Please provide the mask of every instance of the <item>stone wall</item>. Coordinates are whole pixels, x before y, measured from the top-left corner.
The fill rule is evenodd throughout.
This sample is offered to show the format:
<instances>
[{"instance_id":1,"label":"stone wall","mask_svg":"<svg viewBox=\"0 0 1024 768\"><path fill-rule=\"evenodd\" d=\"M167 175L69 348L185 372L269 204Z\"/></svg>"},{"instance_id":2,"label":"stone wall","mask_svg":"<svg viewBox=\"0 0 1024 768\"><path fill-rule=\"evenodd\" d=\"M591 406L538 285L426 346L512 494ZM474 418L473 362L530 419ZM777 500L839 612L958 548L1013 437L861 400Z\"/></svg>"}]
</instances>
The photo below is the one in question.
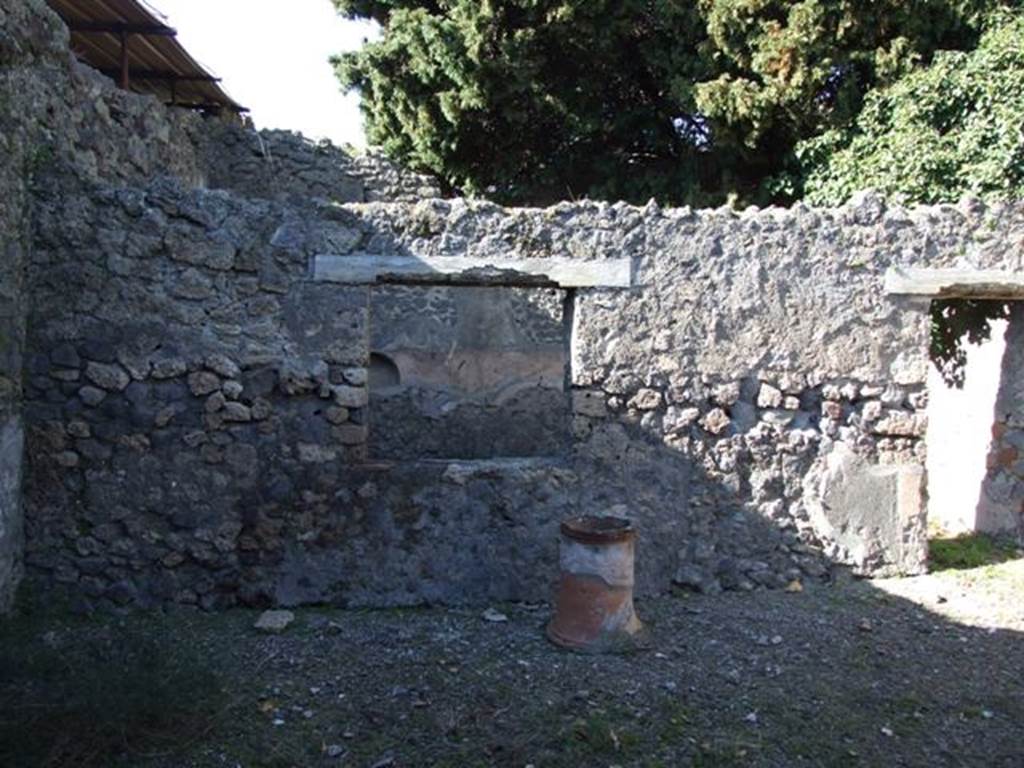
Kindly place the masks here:
<instances>
[{"instance_id":1,"label":"stone wall","mask_svg":"<svg viewBox=\"0 0 1024 768\"><path fill-rule=\"evenodd\" d=\"M861 573L917 572L924 566L923 447L928 304L885 296L881 277L891 264L974 265L1018 269L1024 211L973 206L889 210L871 196L838 210L694 211L580 203L533 211L458 200L293 208L289 204L193 190L167 182L143 189L94 188L75 201L41 201L31 270L27 563L36 575L75 585L89 601L199 603L204 606L314 602L367 605L544 598L554 577L557 522L573 512L625 513L637 520L641 536L637 589L648 594L678 582L701 590L750 589L824 574L830 562L845 562ZM401 424L375 418L369 373L373 296L391 288L316 281L310 262L324 253L366 257L513 259L633 260L633 287L567 290L566 442L546 455L369 461L366 445ZM478 291L507 290L508 272L469 273Z\"/></svg>"},{"instance_id":2,"label":"stone wall","mask_svg":"<svg viewBox=\"0 0 1024 768\"><path fill-rule=\"evenodd\" d=\"M234 120L206 117L188 110L165 107L156 97L121 91L111 80L78 61L69 50L69 34L64 24L43 0L21 0L5 5L2 66L7 97L0 113L26 137L32 169L63 184L76 180L128 183L163 176L175 178L186 186L224 188L248 197L289 198L301 204L315 197L347 202L380 199L412 199L437 196L438 188L428 178L399 169L373 154L357 158L325 142L314 142L288 131L257 131Z\"/></svg>"},{"instance_id":3,"label":"stone wall","mask_svg":"<svg viewBox=\"0 0 1024 768\"><path fill-rule=\"evenodd\" d=\"M311 196L350 201L438 193L427 179L400 171L379 157L353 158L339 150L281 132L262 132L177 109L168 109L151 97L121 91L107 78L78 62L69 50L67 28L42 0L20 0L0 5L0 147L5 159L0 174L0 227L3 261L0 265L0 612L9 604L21 570L22 379L34 375L22 367L27 296L22 283L24 260L31 247L32 218L36 200L65 201L72 222L97 184L135 184L164 175L190 188L218 184L246 194L308 202ZM61 235L71 243L83 235L69 230ZM259 157L254 157L252 142L260 145Z\"/></svg>"},{"instance_id":4,"label":"stone wall","mask_svg":"<svg viewBox=\"0 0 1024 768\"><path fill-rule=\"evenodd\" d=\"M364 203L380 193L413 197L434 192L427 182L286 133L260 133L160 107L153 99L124 93L68 58L66 31L40 0L29 0L5 18L4 56L5 138L24 172L4 169L4 262L2 391L0 594L8 593L18 565L19 407L25 424L25 565L34 579L69 585L84 604L299 604L385 605L546 598L555 577L558 521L573 513L620 514L635 518L640 534L637 589L644 595L674 583L705 591L777 587L843 563L863 574L914 573L925 567L924 449L928 304L884 295L881 276L893 265L1021 268L1024 209L971 203L904 211L868 195L839 210L692 211L586 203L518 210L470 200ZM631 265L631 283L564 285L512 267L516 260L556 260L570 268L623 262ZM393 259L471 264L453 277L428 269L414 280L383 270L385 286L344 277L344 266ZM324 254L342 259L329 283L314 266Z\"/></svg>"},{"instance_id":5,"label":"stone wall","mask_svg":"<svg viewBox=\"0 0 1024 768\"><path fill-rule=\"evenodd\" d=\"M22 367L26 304L30 302L23 284L24 262L31 248L31 223L35 191L50 186L52 196L67 193L70 199L80 183L136 180L159 173L171 173L191 183L200 179L193 140L201 122L195 115L152 110L152 101L115 90L107 80L75 62L68 50L68 31L42 0L26 0L0 6L0 151L5 159L0 170L0 249L3 259L0 269L0 612L9 604L21 570L22 515L20 502L22 425L21 414Z\"/></svg>"},{"instance_id":6,"label":"stone wall","mask_svg":"<svg viewBox=\"0 0 1024 768\"><path fill-rule=\"evenodd\" d=\"M207 185L213 188L227 189L246 196L285 200L303 206L312 198L320 198L342 203L386 200L407 201L441 196L438 185L428 177L400 169L384 158L374 154L355 155L326 141L314 141L294 132L279 130L255 130L245 124L222 123L209 126L205 132L202 153Z\"/></svg>"},{"instance_id":7,"label":"stone wall","mask_svg":"<svg viewBox=\"0 0 1024 768\"><path fill-rule=\"evenodd\" d=\"M0 167L0 258L0 614L9 609L22 571L22 514L20 490L22 453L21 378L25 315L25 299L22 281L24 258L30 235L27 218L28 176L31 170L25 136L9 111L0 111L0 153L5 158ZM26 61L33 53L7 36L0 35L0 104L5 104L14 97L11 69ZM0 8L0 28L6 29L8 21L6 12Z\"/></svg>"}]
</instances>

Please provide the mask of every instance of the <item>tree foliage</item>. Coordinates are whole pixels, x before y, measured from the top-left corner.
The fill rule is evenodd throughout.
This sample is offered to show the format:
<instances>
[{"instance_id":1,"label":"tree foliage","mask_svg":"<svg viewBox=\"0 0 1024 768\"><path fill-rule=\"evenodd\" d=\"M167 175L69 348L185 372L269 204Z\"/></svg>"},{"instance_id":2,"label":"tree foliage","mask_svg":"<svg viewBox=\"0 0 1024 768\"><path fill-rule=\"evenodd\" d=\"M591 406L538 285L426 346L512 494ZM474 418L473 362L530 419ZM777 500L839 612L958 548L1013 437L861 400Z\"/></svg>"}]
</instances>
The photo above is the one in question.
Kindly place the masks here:
<instances>
[{"instance_id":1,"label":"tree foliage","mask_svg":"<svg viewBox=\"0 0 1024 768\"><path fill-rule=\"evenodd\" d=\"M970 50L976 43L985 13L1004 3L991 0L585 0L333 0L339 11L349 17L375 18L383 27L382 39L334 60L342 84L361 91L369 141L410 166L434 173L460 192L487 194L501 201L539 203L585 195L642 202L653 196L666 203L714 204L729 199L752 202L779 201L798 193L801 183L793 149L810 138L847 127L860 112L865 92L891 84L930 61L938 49Z\"/></svg>"},{"instance_id":2,"label":"tree foliage","mask_svg":"<svg viewBox=\"0 0 1024 768\"><path fill-rule=\"evenodd\" d=\"M940 51L929 66L912 71L888 87L875 89L867 95L863 109L850 125L828 131L797 146L806 198L817 204L840 204L858 189L873 188L906 202L954 202L966 194L992 198L1019 198L1024 196L1024 15L997 14L974 51Z\"/></svg>"}]
</instances>

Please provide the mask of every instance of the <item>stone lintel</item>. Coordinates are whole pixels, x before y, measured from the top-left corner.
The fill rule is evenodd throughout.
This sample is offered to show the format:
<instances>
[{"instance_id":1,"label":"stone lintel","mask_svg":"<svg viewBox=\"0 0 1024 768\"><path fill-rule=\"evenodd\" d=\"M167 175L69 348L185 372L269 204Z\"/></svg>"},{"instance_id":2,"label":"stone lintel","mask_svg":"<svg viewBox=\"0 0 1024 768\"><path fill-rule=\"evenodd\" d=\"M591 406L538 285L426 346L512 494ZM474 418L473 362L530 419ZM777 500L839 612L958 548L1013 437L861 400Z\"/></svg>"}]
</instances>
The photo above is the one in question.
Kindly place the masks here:
<instances>
[{"instance_id":1,"label":"stone lintel","mask_svg":"<svg viewBox=\"0 0 1024 768\"><path fill-rule=\"evenodd\" d=\"M885 290L887 294L926 296L936 298L949 298L1011 300L1024 299L1024 274L999 270L952 268L938 269L903 267L891 267L885 274Z\"/></svg>"},{"instance_id":2,"label":"stone lintel","mask_svg":"<svg viewBox=\"0 0 1024 768\"><path fill-rule=\"evenodd\" d=\"M385 256L358 253L350 255L318 254L313 257L313 280L355 284L396 283L426 283L518 286L551 286L563 288L592 287L627 288L633 283L631 259L589 261L561 258L541 258L500 260L468 257L425 257Z\"/></svg>"}]
</instances>

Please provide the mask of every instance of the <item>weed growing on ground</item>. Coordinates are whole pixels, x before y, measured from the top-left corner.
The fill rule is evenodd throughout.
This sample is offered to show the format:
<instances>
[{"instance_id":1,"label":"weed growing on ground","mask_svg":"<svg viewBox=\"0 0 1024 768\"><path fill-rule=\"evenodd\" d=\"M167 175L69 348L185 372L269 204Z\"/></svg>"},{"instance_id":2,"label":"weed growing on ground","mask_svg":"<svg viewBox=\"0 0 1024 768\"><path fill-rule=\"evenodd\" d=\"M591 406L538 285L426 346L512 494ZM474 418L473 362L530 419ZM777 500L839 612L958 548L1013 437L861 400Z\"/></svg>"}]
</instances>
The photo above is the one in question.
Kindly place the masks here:
<instances>
[{"instance_id":1,"label":"weed growing on ground","mask_svg":"<svg viewBox=\"0 0 1024 768\"><path fill-rule=\"evenodd\" d=\"M965 570L1004 562L1020 557L1020 550L1010 541L980 533L971 533L949 538L933 538L929 544L929 563L931 571L936 572L948 570Z\"/></svg>"}]
</instances>

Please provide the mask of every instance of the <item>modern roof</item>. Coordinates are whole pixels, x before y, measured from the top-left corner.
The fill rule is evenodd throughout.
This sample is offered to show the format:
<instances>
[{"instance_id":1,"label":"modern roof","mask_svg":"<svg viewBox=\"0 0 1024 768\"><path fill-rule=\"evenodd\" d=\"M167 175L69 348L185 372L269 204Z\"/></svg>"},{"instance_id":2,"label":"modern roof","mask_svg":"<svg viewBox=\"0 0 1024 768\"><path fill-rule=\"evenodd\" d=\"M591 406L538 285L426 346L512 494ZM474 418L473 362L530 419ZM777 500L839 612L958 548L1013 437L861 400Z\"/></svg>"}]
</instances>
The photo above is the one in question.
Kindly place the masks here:
<instances>
[{"instance_id":1,"label":"modern roof","mask_svg":"<svg viewBox=\"0 0 1024 768\"><path fill-rule=\"evenodd\" d=\"M71 33L71 49L80 60L111 77L123 88L137 92L153 94L169 105L212 111L245 112L245 108L236 103L219 85L220 80L198 63L177 41L176 30L166 24L163 16L140 0L47 0L49 4L67 24Z\"/></svg>"}]
</instances>

